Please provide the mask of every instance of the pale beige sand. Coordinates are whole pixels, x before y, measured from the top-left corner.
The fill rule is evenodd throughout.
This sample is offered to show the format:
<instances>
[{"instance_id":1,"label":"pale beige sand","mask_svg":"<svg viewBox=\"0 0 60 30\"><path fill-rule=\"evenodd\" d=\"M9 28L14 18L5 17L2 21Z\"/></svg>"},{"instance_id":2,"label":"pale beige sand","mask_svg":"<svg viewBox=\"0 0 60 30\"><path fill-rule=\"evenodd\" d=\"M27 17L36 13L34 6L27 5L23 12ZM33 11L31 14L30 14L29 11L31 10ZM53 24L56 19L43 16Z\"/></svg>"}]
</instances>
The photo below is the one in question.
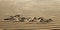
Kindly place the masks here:
<instances>
[{"instance_id":1,"label":"pale beige sand","mask_svg":"<svg viewBox=\"0 0 60 30\"><path fill-rule=\"evenodd\" d=\"M10 16L18 14L21 14L22 17L22 15L25 16L29 16L33 17L34 16L39 17L43 16L41 17L49 18L53 19L55 23L56 23L60 24L60 0L0 0L0 20L1 22L4 18L8 18ZM13 24L13 23L12 22L12 24Z\"/></svg>"}]
</instances>

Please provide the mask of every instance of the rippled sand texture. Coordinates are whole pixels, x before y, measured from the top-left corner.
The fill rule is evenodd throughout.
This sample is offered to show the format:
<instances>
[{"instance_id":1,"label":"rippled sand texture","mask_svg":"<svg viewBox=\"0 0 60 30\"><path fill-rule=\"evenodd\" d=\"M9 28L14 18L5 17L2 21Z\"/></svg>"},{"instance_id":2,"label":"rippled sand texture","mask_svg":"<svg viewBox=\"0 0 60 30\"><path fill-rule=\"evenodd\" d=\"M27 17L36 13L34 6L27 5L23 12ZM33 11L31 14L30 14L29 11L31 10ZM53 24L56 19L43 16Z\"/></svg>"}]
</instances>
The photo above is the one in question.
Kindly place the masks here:
<instances>
[{"instance_id":1,"label":"rippled sand texture","mask_svg":"<svg viewBox=\"0 0 60 30\"><path fill-rule=\"evenodd\" d=\"M6 29L9 30L49 30L47 29ZM0 30L4 30L5 29L0 29Z\"/></svg>"}]
</instances>

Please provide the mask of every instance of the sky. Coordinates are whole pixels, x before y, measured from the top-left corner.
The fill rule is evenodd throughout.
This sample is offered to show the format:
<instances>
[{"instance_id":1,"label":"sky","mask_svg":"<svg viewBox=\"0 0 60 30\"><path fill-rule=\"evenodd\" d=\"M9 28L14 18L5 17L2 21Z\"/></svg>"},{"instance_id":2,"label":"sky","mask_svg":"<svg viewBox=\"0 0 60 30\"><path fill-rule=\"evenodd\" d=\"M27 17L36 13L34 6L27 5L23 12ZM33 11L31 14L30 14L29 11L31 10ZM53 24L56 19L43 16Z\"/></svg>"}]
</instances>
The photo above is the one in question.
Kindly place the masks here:
<instances>
[{"instance_id":1,"label":"sky","mask_svg":"<svg viewBox=\"0 0 60 30\"><path fill-rule=\"evenodd\" d=\"M24 16L30 16L43 17L56 19L60 19L60 0L0 0L0 19L6 18L13 15L20 14Z\"/></svg>"}]
</instances>

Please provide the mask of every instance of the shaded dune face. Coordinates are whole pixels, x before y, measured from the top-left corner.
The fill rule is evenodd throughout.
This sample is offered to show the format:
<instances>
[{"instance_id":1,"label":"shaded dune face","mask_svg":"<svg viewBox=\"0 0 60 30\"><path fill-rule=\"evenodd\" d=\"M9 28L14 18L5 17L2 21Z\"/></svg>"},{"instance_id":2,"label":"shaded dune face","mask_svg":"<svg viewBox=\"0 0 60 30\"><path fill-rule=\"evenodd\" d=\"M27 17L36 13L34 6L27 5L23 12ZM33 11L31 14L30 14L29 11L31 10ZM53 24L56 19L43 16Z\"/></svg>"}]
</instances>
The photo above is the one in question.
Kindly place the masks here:
<instances>
[{"instance_id":1,"label":"shaded dune face","mask_svg":"<svg viewBox=\"0 0 60 30\"><path fill-rule=\"evenodd\" d=\"M47 18L51 18L55 20L59 20L60 18L60 0L0 0L0 20L4 20L3 19L13 15L20 14L21 14L25 16L35 16L40 17L38 16L42 17L40 16Z\"/></svg>"}]
</instances>

